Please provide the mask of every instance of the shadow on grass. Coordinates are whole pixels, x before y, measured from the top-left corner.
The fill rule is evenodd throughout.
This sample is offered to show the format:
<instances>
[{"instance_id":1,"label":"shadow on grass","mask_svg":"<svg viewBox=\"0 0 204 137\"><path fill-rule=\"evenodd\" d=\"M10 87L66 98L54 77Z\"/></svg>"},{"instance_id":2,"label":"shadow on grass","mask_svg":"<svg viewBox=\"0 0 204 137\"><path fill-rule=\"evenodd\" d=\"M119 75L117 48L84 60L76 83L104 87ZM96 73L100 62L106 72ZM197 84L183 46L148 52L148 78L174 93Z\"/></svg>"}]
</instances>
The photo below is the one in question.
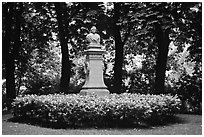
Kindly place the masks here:
<instances>
[{"instance_id":1,"label":"shadow on grass","mask_svg":"<svg viewBox=\"0 0 204 137\"><path fill-rule=\"evenodd\" d=\"M175 124L185 123L188 122L184 119L175 115L173 116L166 116L165 118L161 119L160 118L156 119L152 119L146 120L149 122L143 122L137 123L125 121L111 121L113 122L108 121L107 123L98 125L93 125L92 123L78 124L77 125L69 124L69 125L65 123L59 122L43 122L42 120L34 119L30 119L23 117L13 117L6 120L6 121L11 122L20 123L37 126L48 128L57 129L88 129L92 128L99 129L131 129L135 128L140 129L150 129L154 127L165 126Z\"/></svg>"}]
</instances>

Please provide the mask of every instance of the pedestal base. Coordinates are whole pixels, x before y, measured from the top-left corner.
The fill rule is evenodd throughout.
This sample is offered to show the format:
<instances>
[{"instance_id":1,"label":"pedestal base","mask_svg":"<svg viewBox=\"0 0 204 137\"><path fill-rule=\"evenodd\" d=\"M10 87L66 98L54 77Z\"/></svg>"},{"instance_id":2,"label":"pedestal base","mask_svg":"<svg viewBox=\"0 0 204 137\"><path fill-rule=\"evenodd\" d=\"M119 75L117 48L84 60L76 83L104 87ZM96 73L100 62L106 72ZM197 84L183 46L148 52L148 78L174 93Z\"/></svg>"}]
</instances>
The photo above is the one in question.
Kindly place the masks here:
<instances>
[{"instance_id":1,"label":"pedestal base","mask_svg":"<svg viewBox=\"0 0 204 137\"><path fill-rule=\"evenodd\" d=\"M82 88L82 89L79 94L82 95L84 95L95 94L100 96L109 95L109 91L105 88Z\"/></svg>"},{"instance_id":2,"label":"pedestal base","mask_svg":"<svg viewBox=\"0 0 204 137\"><path fill-rule=\"evenodd\" d=\"M86 51L87 57L86 55L87 68L86 81L80 92L81 95L95 94L98 95L108 95L109 93L105 84L104 85L103 72L103 58L102 54L106 51L102 50L100 45L96 45L90 44L87 51L86 49Z\"/></svg>"}]
</instances>

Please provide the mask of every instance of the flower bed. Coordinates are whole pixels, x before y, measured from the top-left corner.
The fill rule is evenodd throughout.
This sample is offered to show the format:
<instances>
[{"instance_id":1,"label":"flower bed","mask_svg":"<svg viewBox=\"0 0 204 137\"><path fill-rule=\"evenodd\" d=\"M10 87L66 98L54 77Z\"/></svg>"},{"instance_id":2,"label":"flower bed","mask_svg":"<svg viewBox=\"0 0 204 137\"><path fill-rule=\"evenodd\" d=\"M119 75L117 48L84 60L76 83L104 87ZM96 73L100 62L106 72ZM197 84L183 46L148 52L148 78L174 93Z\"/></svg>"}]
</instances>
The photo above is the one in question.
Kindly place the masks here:
<instances>
[{"instance_id":1,"label":"flower bed","mask_svg":"<svg viewBox=\"0 0 204 137\"><path fill-rule=\"evenodd\" d=\"M13 103L13 113L14 117L22 117L30 119L34 119L42 121L49 123L55 123L67 125L84 125L99 126L112 124L125 123L133 123L133 122L138 124L142 122L147 122L151 119L156 119L164 117L168 115L172 115L178 111L180 104L180 100L177 96L165 95L149 95L124 93L122 94L111 94L107 96L87 95L86 96L77 94L67 94L69 95L60 94L40 95L42 96L34 95L27 95L23 97L17 97Z\"/></svg>"}]
</instances>

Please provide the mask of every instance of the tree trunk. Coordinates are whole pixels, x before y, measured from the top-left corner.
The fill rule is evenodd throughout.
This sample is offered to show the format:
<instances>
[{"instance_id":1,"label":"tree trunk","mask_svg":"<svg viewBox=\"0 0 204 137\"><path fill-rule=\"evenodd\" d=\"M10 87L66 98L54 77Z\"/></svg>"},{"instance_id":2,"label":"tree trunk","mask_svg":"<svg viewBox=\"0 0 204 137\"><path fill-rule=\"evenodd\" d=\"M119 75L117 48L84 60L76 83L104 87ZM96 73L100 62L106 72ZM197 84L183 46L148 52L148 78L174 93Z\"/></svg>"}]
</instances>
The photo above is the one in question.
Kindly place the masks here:
<instances>
[{"instance_id":1,"label":"tree trunk","mask_svg":"<svg viewBox=\"0 0 204 137\"><path fill-rule=\"evenodd\" d=\"M168 49L170 43L169 34L167 30L163 31L161 27L158 23L155 27L156 39L158 46L158 55L156 65L156 72L155 85L155 89L154 93L157 94L159 94L164 93L165 89L165 78L166 66L168 54L169 47Z\"/></svg>"},{"instance_id":2,"label":"tree trunk","mask_svg":"<svg viewBox=\"0 0 204 137\"><path fill-rule=\"evenodd\" d=\"M13 50L13 56L15 57L14 60L19 56L19 51L21 44L21 37L20 39L21 35L20 37L21 33L21 16L23 12L23 3L17 3L18 9L17 8L15 13L14 14L15 18L16 16L15 30L15 34L14 45L15 43ZM19 80L20 80L18 84L18 88L16 88L16 94L17 96L20 89L21 79L21 78L20 76Z\"/></svg>"},{"instance_id":3,"label":"tree trunk","mask_svg":"<svg viewBox=\"0 0 204 137\"><path fill-rule=\"evenodd\" d=\"M15 68L15 60L19 53L19 48L21 44L20 41L20 35L21 31L20 26L20 20L22 12L22 3L16 3L14 6L14 3L8 3L5 5L5 24L6 28L5 29L5 38L3 44L4 49L6 53L5 55L6 57L5 61L6 60L5 64L6 68L6 85L7 103L7 108L10 109L11 109L11 103L16 96L15 81L15 74L14 76ZM12 26L14 26L14 28L12 31ZM18 8L18 10L16 6L20 6ZM14 22L14 24L11 23ZM13 38L10 37L13 36Z\"/></svg>"},{"instance_id":4,"label":"tree trunk","mask_svg":"<svg viewBox=\"0 0 204 137\"><path fill-rule=\"evenodd\" d=\"M119 19L120 14L119 12L120 8L120 4L118 3L114 3L114 17L113 15L114 22L113 27L114 31L112 32L114 32L115 44L115 56L114 73L114 87L115 93L121 93L122 91L122 73L123 57L123 45L124 45L121 39L120 28L117 24Z\"/></svg>"},{"instance_id":5,"label":"tree trunk","mask_svg":"<svg viewBox=\"0 0 204 137\"><path fill-rule=\"evenodd\" d=\"M67 93L68 93L70 78L70 70L71 68L69 59L68 46L68 42L66 38L65 29L63 26L66 25L62 23L66 23L64 21L63 15L61 3L55 3L56 13L57 13L57 17L59 32L59 38L61 46L62 57L62 61L61 76L60 88L60 92Z\"/></svg>"},{"instance_id":6,"label":"tree trunk","mask_svg":"<svg viewBox=\"0 0 204 137\"><path fill-rule=\"evenodd\" d=\"M14 59L13 57L9 55L6 62L6 91L7 103L7 107L10 111L11 107L11 104L13 100L16 96L15 85L15 79L14 74L15 68L14 63Z\"/></svg>"},{"instance_id":7,"label":"tree trunk","mask_svg":"<svg viewBox=\"0 0 204 137\"><path fill-rule=\"evenodd\" d=\"M13 9L14 6L13 3L8 3L4 5L5 7L5 28L5 39L3 41L3 46L5 50L6 54L5 52L6 59L5 57L6 76L6 91L7 103L7 107L10 111L11 107L11 103L12 101L15 97L15 87L14 70L15 70L14 63L14 58L15 57L11 56L10 49L12 45L11 44L11 35L12 31L11 26L12 26L11 22L12 22Z\"/></svg>"}]
</instances>

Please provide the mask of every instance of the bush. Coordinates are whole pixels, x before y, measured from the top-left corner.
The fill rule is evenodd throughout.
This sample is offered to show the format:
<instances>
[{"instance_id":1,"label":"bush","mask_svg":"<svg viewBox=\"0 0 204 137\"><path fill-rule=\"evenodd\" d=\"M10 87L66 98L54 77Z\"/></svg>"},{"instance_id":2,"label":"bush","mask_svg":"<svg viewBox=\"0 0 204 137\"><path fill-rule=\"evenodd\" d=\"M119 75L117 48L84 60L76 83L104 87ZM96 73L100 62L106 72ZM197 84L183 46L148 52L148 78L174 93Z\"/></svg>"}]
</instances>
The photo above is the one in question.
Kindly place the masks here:
<instances>
[{"instance_id":1,"label":"bush","mask_svg":"<svg viewBox=\"0 0 204 137\"><path fill-rule=\"evenodd\" d=\"M200 73L200 76L196 75L191 76L187 75L182 75L178 82L176 83L177 85L174 90L175 90L178 95L179 95L181 100L182 100L182 111L185 113L191 113L198 114L202 114L202 78ZM183 84L184 83L186 84Z\"/></svg>"},{"instance_id":2,"label":"bush","mask_svg":"<svg viewBox=\"0 0 204 137\"><path fill-rule=\"evenodd\" d=\"M177 94L180 98L182 102L182 107L181 105L182 111L181 109L182 113L189 113L198 114L202 114L202 72L201 63L197 62L195 67L193 69L192 73L187 73L185 69L181 69L179 73L175 73L175 71L173 71L168 75L167 80L167 92ZM177 67L180 68L182 68L182 66Z\"/></svg>"},{"instance_id":3,"label":"bush","mask_svg":"<svg viewBox=\"0 0 204 137\"><path fill-rule=\"evenodd\" d=\"M63 125L80 126L86 125L95 126L104 126L116 124L134 123L139 124L143 122L147 122L151 119L156 119L171 115L175 113L179 110L180 102L177 96L165 95L149 95L124 93L122 94L111 94L107 96L87 95L85 96L77 94L73 94L63 95L65 94L43 95L39 96L35 95L29 95L17 97L13 103L13 113L14 117L20 117L42 121L46 123L51 123Z\"/></svg>"}]
</instances>

